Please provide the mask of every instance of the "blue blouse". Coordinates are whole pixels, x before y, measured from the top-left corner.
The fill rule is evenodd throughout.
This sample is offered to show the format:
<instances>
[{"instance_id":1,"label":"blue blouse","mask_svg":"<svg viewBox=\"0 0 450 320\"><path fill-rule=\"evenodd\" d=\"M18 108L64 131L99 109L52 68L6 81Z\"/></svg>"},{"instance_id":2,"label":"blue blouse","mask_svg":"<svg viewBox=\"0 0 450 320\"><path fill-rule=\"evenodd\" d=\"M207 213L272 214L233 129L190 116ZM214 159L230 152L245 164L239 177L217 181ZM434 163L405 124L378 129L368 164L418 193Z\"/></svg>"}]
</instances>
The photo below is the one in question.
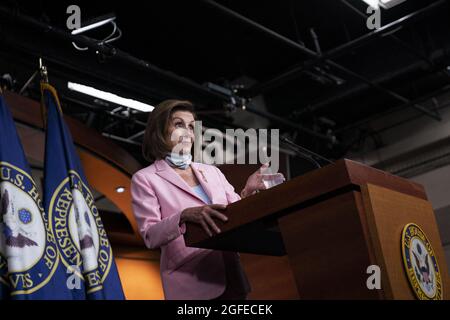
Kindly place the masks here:
<instances>
[{"instance_id":1,"label":"blue blouse","mask_svg":"<svg viewBox=\"0 0 450 320\"><path fill-rule=\"evenodd\" d=\"M204 200L204 202L208 204L212 204L212 203L209 197L205 192L200 183L199 185L192 187L192 188L197 195Z\"/></svg>"}]
</instances>

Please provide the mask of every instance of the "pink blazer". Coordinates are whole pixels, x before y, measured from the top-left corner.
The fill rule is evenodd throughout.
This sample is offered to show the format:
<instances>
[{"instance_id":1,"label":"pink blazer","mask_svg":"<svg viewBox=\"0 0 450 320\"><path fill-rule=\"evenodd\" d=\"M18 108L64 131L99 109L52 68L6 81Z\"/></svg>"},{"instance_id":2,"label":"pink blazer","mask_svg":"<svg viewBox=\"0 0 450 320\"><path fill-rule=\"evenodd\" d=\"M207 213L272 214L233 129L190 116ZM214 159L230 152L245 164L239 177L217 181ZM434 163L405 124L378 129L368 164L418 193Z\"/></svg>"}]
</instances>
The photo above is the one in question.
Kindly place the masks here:
<instances>
[{"instance_id":1,"label":"pink blazer","mask_svg":"<svg viewBox=\"0 0 450 320\"><path fill-rule=\"evenodd\" d=\"M134 174L131 182L132 204L134 213L141 234L147 247L151 249L161 248L161 254L160 267L165 299L211 299L217 297L223 293L227 282L242 291L249 292L250 288L240 263L238 254L214 250L186 247L183 235L186 230L185 224L179 226L181 212L186 208L205 205L204 201L191 188L164 160L157 160L151 165ZM191 166L195 175L213 204L227 204L240 200L240 196L236 193L221 171L215 166L192 162Z\"/></svg>"}]
</instances>

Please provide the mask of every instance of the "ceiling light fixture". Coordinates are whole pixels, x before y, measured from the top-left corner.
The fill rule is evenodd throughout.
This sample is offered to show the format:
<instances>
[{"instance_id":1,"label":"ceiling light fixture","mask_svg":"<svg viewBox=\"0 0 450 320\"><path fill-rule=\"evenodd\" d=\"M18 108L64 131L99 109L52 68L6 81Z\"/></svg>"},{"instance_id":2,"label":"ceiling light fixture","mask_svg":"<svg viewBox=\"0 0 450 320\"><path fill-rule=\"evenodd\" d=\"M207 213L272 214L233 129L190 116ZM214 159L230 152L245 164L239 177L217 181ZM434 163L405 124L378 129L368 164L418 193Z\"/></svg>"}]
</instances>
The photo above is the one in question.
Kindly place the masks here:
<instances>
[{"instance_id":1,"label":"ceiling light fixture","mask_svg":"<svg viewBox=\"0 0 450 320\"><path fill-rule=\"evenodd\" d=\"M389 9L407 0L362 0L370 6L375 9L379 9L379 7L381 7L385 9Z\"/></svg>"},{"instance_id":2,"label":"ceiling light fixture","mask_svg":"<svg viewBox=\"0 0 450 320\"><path fill-rule=\"evenodd\" d=\"M96 29L107 24L111 24L113 28L112 32L102 40L97 40L99 45L101 45L113 42L121 38L122 34L121 30L117 26L116 21L115 23L116 16L112 13L97 18L90 21L79 28L72 31L71 32L72 35L78 35L86 32L90 30ZM80 47L73 42L72 43L77 50L84 51L89 49L87 47L83 48Z\"/></svg>"},{"instance_id":3,"label":"ceiling light fixture","mask_svg":"<svg viewBox=\"0 0 450 320\"><path fill-rule=\"evenodd\" d=\"M114 15L110 14L111 15L106 15L98 18L85 24L85 25L77 29L74 29L71 33L74 35L80 34L87 31L97 28L114 21L116 18Z\"/></svg>"},{"instance_id":4,"label":"ceiling light fixture","mask_svg":"<svg viewBox=\"0 0 450 320\"><path fill-rule=\"evenodd\" d=\"M80 84L71 82L68 82L68 87L70 90L85 94L94 97L114 103L123 106L143 112L151 112L154 108L152 105L146 104L132 99L124 98L112 93L95 89L95 88Z\"/></svg>"}]
</instances>

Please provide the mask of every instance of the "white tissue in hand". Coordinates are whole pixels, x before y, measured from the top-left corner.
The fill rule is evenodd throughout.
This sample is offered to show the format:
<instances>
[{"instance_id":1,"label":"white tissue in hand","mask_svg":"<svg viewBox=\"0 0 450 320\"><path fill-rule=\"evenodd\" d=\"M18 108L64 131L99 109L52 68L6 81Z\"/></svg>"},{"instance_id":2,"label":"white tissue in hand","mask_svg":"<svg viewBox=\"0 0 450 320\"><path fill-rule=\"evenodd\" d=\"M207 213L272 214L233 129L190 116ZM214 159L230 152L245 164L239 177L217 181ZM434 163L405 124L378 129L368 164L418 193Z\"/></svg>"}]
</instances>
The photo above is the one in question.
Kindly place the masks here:
<instances>
[{"instance_id":1,"label":"white tissue in hand","mask_svg":"<svg viewBox=\"0 0 450 320\"><path fill-rule=\"evenodd\" d=\"M280 184L284 182L285 179L284 178L281 174L264 174L262 175L264 186L265 184L266 189L268 189ZM267 178L269 179L265 179L265 175L269 176Z\"/></svg>"},{"instance_id":2,"label":"white tissue in hand","mask_svg":"<svg viewBox=\"0 0 450 320\"><path fill-rule=\"evenodd\" d=\"M269 167L264 170L263 169L262 176L263 182L267 189L274 187L284 182L284 178L282 174L277 174L274 176L273 177L274 174L272 170ZM265 179L265 177L264 176L272 176Z\"/></svg>"}]
</instances>

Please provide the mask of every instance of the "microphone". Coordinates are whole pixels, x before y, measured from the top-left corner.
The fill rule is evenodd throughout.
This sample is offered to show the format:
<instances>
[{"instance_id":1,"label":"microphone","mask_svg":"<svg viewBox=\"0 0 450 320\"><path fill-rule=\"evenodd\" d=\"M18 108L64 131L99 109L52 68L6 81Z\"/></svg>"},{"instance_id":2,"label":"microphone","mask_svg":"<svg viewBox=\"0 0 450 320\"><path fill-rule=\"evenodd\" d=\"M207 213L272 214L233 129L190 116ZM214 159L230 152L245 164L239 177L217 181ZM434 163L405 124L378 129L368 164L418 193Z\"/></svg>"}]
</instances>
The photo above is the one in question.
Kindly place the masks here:
<instances>
[{"instance_id":1,"label":"microphone","mask_svg":"<svg viewBox=\"0 0 450 320\"><path fill-rule=\"evenodd\" d=\"M293 142L287 138L280 136L280 140L293 149L296 153L296 155L314 164L317 168L321 168L322 166L319 161L320 161L324 162L328 164L332 164L334 162L330 160L305 148Z\"/></svg>"}]
</instances>

